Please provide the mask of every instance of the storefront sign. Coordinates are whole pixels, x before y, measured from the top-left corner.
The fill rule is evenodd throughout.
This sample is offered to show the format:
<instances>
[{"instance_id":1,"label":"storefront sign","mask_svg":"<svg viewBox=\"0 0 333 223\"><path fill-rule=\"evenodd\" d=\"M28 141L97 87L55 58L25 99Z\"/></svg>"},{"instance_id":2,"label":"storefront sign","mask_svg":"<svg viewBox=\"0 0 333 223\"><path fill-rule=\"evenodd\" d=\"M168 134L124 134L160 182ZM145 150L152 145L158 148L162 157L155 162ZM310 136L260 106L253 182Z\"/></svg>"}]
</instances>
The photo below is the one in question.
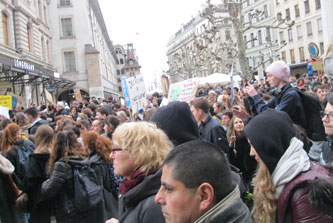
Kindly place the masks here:
<instances>
[{"instance_id":1,"label":"storefront sign","mask_svg":"<svg viewBox=\"0 0 333 223\"><path fill-rule=\"evenodd\" d=\"M0 106L6 107L10 110L12 110L12 96L8 95L0 95Z\"/></svg>"},{"instance_id":2,"label":"storefront sign","mask_svg":"<svg viewBox=\"0 0 333 223\"><path fill-rule=\"evenodd\" d=\"M24 61L16 59L14 59L14 67L17 68L30 71L34 71L35 69L34 65Z\"/></svg>"}]
</instances>

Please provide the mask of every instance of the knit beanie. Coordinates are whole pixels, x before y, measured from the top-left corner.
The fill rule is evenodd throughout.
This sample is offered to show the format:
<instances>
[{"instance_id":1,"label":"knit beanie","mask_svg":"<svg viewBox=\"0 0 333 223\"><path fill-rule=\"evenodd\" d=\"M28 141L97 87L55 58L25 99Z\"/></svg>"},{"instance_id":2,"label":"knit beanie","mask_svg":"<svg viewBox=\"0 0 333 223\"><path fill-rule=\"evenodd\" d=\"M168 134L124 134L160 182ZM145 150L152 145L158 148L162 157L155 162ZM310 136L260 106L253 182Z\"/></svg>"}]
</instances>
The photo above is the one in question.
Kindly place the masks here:
<instances>
[{"instance_id":1,"label":"knit beanie","mask_svg":"<svg viewBox=\"0 0 333 223\"><path fill-rule=\"evenodd\" d=\"M296 131L293 125L293 123L288 114L282 111L278 111L273 109L267 109L267 110L254 117L246 126L244 129L244 132L260 158L268 168L270 173L272 174L277 164L284 153L288 148L290 144L291 139L296 136Z\"/></svg>"},{"instance_id":2,"label":"knit beanie","mask_svg":"<svg viewBox=\"0 0 333 223\"><path fill-rule=\"evenodd\" d=\"M290 73L290 69L288 65L283 61L279 60L281 61L276 61L271 64L267 67L265 71L270 73L274 76L284 81L288 82L288 80Z\"/></svg>"},{"instance_id":3,"label":"knit beanie","mask_svg":"<svg viewBox=\"0 0 333 223\"><path fill-rule=\"evenodd\" d=\"M166 133L175 146L192 140L199 139L199 133L198 126L194 118L189 106L186 102L182 102L174 101L165 106L160 107L154 114L149 121L156 123L156 125Z\"/></svg>"}]
</instances>

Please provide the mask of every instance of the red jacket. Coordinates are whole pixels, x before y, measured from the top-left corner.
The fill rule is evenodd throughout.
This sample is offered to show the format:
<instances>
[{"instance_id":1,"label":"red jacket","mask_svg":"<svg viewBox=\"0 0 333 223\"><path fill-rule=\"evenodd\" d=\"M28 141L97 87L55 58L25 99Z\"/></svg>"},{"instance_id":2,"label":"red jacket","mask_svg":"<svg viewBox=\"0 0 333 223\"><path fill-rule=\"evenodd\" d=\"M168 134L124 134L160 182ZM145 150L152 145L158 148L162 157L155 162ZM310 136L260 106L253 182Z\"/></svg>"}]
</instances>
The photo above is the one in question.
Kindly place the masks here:
<instances>
[{"instance_id":1,"label":"red jacket","mask_svg":"<svg viewBox=\"0 0 333 223\"><path fill-rule=\"evenodd\" d=\"M315 163L311 163L311 167L309 171L300 174L285 186L278 200L277 213L278 223L332 223L333 221L333 181L333 172Z\"/></svg>"}]
</instances>

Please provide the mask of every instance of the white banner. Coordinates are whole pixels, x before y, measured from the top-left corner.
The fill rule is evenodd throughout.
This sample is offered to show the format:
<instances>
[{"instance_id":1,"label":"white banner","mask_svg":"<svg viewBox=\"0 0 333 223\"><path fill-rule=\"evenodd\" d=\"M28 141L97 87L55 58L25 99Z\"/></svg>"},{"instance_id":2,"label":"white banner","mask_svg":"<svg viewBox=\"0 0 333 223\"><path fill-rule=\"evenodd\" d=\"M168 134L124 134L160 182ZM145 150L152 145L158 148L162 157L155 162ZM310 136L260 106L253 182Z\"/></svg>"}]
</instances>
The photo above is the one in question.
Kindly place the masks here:
<instances>
[{"instance_id":1,"label":"white banner","mask_svg":"<svg viewBox=\"0 0 333 223\"><path fill-rule=\"evenodd\" d=\"M195 94L195 92L199 83L199 79L197 78L194 78L171 84L169 90L168 99L169 102L174 101L183 101L188 102L194 98Z\"/></svg>"},{"instance_id":2,"label":"white banner","mask_svg":"<svg viewBox=\"0 0 333 223\"><path fill-rule=\"evenodd\" d=\"M144 79L142 75L137 75L137 76L126 78L126 80L127 88L131 104L132 112L135 113L139 110L144 108L144 107L147 103L146 95L146 91L145 86Z\"/></svg>"}]
</instances>

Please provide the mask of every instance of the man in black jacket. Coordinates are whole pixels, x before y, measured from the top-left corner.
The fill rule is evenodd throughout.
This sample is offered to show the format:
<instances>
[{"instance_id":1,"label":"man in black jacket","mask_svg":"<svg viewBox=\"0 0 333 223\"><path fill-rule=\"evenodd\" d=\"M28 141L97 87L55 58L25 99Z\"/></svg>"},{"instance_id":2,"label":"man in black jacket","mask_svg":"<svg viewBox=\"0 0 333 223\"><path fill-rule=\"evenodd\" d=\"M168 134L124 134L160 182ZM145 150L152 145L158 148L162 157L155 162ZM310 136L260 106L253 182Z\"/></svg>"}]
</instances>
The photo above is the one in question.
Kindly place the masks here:
<instances>
[{"instance_id":1,"label":"man in black jacket","mask_svg":"<svg viewBox=\"0 0 333 223\"><path fill-rule=\"evenodd\" d=\"M34 135L36 133L37 129L40 125L47 124L48 124L48 122L38 117L38 111L36 107L31 107L27 109L23 112L26 114L30 124L31 124L28 130L29 135Z\"/></svg>"},{"instance_id":2,"label":"man in black jacket","mask_svg":"<svg viewBox=\"0 0 333 223\"><path fill-rule=\"evenodd\" d=\"M209 112L210 107L207 99L203 98L198 98L192 101L191 110L199 126L199 131L200 139L209 142L213 143L219 146L227 156L228 158L229 156L229 149L227 140L226 135L226 133L223 128L217 120L212 118L212 117Z\"/></svg>"}]
</instances>

